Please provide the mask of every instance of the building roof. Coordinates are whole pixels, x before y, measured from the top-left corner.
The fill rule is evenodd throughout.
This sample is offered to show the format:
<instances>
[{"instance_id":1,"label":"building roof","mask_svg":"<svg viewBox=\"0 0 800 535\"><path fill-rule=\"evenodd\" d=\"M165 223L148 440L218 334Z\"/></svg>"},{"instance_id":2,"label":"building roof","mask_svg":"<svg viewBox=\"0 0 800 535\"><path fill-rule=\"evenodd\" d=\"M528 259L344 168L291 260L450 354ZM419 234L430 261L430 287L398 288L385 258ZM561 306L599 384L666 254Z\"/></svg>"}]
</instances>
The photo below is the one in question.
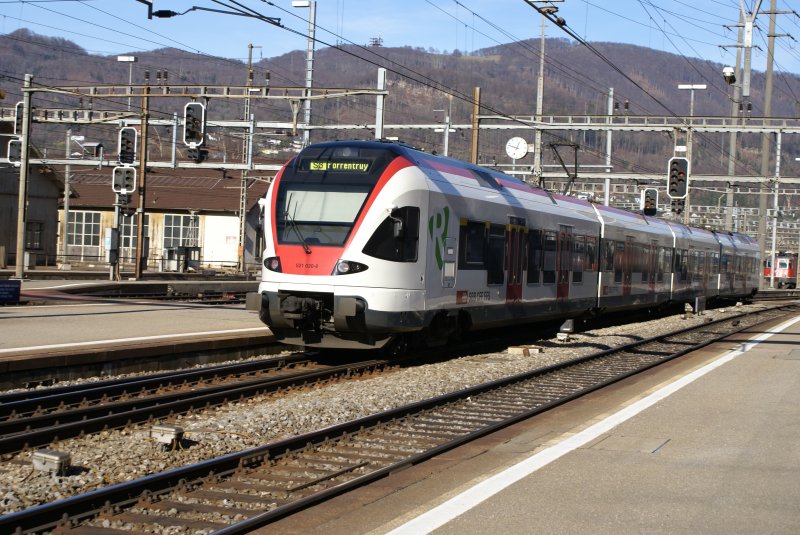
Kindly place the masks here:
<instances>
[{"instance_id":1,"label":"building roof","mask_svg":"<svg viewBox=\"0 0 800 535\"><path fill-rule=\"evenodd\" d=\"M187 170L183 169L151 169L146 176L146 210L197 210L203 212L235 212L239 210L242 175L240 171L229 171L224 173L220 170L208 169ZM71 185L73 193L70 203L71 208L79 208L112 209L116 197L112 189L112 168L79 171L71 173ZM260 198L264 196L273 177L272 174L259 174L255 173L246 176L247 206L248 211L255 206ZM135 191L130 197L129 207L138 208L139 191Z\"/></svg>"}]
</instances>

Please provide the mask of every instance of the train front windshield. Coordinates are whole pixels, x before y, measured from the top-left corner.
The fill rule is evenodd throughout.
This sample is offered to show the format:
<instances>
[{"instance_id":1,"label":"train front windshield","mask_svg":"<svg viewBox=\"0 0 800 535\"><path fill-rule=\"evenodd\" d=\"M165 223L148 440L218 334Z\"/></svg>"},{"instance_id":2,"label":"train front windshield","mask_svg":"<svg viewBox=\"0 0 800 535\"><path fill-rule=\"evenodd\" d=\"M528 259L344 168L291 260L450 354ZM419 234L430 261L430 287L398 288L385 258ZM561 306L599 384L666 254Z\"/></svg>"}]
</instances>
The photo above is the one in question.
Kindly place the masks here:
<instances>
[{"instance_id":1,"label":"train front windshield","mask_svg":"<svg viewBox=\"0 0 800 535\"><path fill-rule=\"evenodd\" d=\"M306 247L318 245L327 246L340 246L345 243L366 201L386 167L397 155L390 150L337 144L333 146L314 146L304 150L293 164L285 169L278 188L275 216L278 244L296 244Z\"/></svg>"}]
</instances>

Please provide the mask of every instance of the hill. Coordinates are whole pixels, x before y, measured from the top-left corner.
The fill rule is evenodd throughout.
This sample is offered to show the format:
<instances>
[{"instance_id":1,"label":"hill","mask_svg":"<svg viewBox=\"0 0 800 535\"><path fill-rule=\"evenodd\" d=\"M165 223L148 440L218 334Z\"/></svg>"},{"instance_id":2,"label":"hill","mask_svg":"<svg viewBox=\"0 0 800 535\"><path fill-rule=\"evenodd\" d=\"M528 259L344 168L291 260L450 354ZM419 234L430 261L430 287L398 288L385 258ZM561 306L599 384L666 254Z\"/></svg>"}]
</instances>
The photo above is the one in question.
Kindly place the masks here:
<instances>
[{"instance_id":1,"label":"hill","mask_svg":"<svg viewBox=\"0 0 800 535\"><path fill-rule=\"evenodd\" d=\"M468 125L472 106L468 101L474 86L480 86L485 114L533 115L535 109L539 42L531 40L484 49L466 55L458 51L445 53L417 48L373 48L350 46L317 50L314 65L315 87L375 87L377 66L389 68L389 95L386 104L386 123L432 123L443 118L441 110L449 107L448 93L457 95L452 102L452 122ZM594 48L634 81L630 82L585 47L564 39L547 39L543 113L547 115L605 115L608 89L613 87L618 107L614 114L649 115L689 115L689 93L678 89L680 83L707 83L708 90L695 92L695 116L729 116L731 91L721 76L723 65L626 44L594 43ZM68 40L40 36L24 29L0 38L0 60L4 66L0 88L8 94L3 104L8 107L21 98L20 86L24 73L33 73L36 83L54 86L128 83L129 64L117 62L115 56L94 56ZM248 66L238 61L210 57L174 49L161 49L135 54L139 59L134 71L134 83L142 83L145 70L149 70L151 85L166 77L168 84L245 85ZM654 171L666 168L666 160L672 155L673 139L663 134L619 133L614 135L613 156L616 171ZM356 97L314 103L312 124L352 123L365 125L374 122L374 98ZM262 84L268 71L272 86L303 86L305 73L305 52L298 51L256 62L254 84ZM727 170L727 140L717 135L696 138L694 172L724 174ZM797 115L800 80L797 76L781 74L776 77L772 116L788 117ZM481 140L481 161L509 162L502 147L511 135L533 136L529 130L487 132ZM605 143L603 133L561 132L561 136L581 144L580 163L601 163ZM739 167L748 175L760 167L760 136L740 136ZM285 102L258 102L251 109L258 120L291 120L291 111ZM441 151L442 134L429 131L402 131L401 138L424 149ZM208 118L239 118L244 116L241 101L213 101ZM37 142L55 151L63 150L63 129L37 128ZM752 82L752 116L759 116L763 109L764 75L754 71ZM451 155L466 159L469 151L469 132L456 132L450 139ZM315 132L311 139L369 137L374 134L364 129L333 133ZM92 137L106 139L107 146L116 146L116 132L111 128L83 127ZM170 116L183 106L163 98L153 103L154 115ZM238 159L241 142L222 136L216 148L230 153L227 160ZM63 100L48 94L37 94L35 106L56 107ZM800 145L792 139L784 139L784 151L799 153ZM82 102L83 107L107 108L108 102ZM281 144L291 140L283 133L276 133ZM545 152L546 164L555 161Z\"/></svg>"}]
</instances>

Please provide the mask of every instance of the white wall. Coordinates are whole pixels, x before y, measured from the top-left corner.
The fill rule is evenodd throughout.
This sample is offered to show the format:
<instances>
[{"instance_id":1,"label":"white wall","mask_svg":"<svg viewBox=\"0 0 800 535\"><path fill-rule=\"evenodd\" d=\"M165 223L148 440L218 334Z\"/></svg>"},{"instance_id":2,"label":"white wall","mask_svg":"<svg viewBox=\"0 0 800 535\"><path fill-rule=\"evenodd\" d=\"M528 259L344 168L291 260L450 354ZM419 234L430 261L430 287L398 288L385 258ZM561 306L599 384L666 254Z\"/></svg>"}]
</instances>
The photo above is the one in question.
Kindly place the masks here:
<instances>
[{"instance_id":1,"label":"white wall","mask_svg":"<svg viewBox=\"0 0 800 535\"><path fill-rule=\"evenodd\" d=\"M239 218L234 216L216 215L207 215L202 218L203 222L202 241L202 255L204 263L210 263L229 262L235 265L238 263L238 250Z\"/></svg>"}]
</instances>

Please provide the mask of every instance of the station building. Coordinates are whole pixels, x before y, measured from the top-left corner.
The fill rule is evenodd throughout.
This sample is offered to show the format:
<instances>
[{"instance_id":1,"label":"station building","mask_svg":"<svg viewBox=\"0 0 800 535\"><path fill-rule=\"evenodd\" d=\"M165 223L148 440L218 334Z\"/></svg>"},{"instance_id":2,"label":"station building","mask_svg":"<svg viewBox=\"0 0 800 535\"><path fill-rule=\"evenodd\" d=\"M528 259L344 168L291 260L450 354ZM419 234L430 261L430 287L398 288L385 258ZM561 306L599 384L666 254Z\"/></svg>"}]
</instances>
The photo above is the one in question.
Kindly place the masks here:
<instances>
[{"instance_id":1,"label":"station building","mask_svg":"<svg viewBox=\"0 0 800 535\"><path fill-rule=\"evenodd\" d=\"M242 173L210 169L150 169L146 176L145 217L145 251L147 271L259 271L263 245L260 233L262 228L260 199L264 197L272 177L248 175L242 177ZM66 215L62 200L59 211L59 221L67 220L66 245L59 241L59 263L74 269L88 269L107 266L108 230L114 227L115 211L115 194L112 190L110 168L79 171L71 175L71 195ZM120 249L121 269L132 272L136 255L136 235L139 192L135 190L119 208ZM244 266L239 266L239 232L243 222L245 226ZM240 214L240 206L244 206L244 215Z\"/></svg>"}]
</instances>

